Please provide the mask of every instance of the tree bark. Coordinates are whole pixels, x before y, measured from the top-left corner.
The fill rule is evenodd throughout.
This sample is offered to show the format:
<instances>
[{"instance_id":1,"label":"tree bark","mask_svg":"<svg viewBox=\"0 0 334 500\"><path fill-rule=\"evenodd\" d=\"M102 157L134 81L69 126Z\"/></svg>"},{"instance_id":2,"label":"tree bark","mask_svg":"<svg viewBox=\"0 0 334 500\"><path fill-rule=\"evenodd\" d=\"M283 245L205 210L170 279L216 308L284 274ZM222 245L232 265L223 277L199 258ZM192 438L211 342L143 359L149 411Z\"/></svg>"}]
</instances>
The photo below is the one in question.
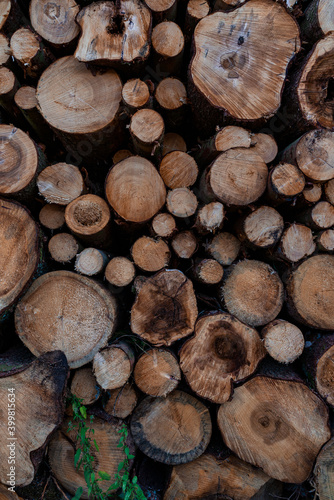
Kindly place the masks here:
<instances>
[{"instance_id":1,"label":"tree bark","mask_svg":"<svg viewBox=\"0 0 334 500\"><path fill-rule=\"evenodd\" d=\"M23 342L33 354L38 355L58 347L65 353L70 367L77 368L91 361L99 350L104 347L115 330L117 317L116 299L99 284L90 279L68 271L55 271L40 276L33 284L21 300L15 311L15 322L17 333Z\"/></svg>"},{"instance_id":2,"label":"tree bark","mask_svg":"<svg viewBox=\"0 0 334 500\"><path fill-rule=\"evenodd\" d=\"M195 326L195 335L182 346L180 353L180 366L191 389L199 396L215 403L223 403L229 400L233 392L233 381L240 381L253 374L261 360L266 354L259 335L256 330L245 325L231 315L224 313L213 313L199 319Z\"/></svg>"},{"instance_id":3,"label":"tree bark","mask_svg":"<svg viewBox=\"0 0 334 500\"><path fill-rule=\"evenodd\" d=\"M163 270L153 276L147 279L142 285L137 294L136 300L131 309L131 327L132 331L152 344L156 346L169 345L193 332L194 327L198 312L197 309L196 299L191 281L180 271L176 270Z\"/></svg>"},{"instance_id":4,"label":"tree bark","mask_svg":"<svg viewBox=\"0 0 334 500\"><path fill-rule=\"evenodd\" d=\"M329 0L312 0L305 12L301 25L301 31L302 37L312 44L334 29L334 11L332 2Z\"/></svg>"},{"instance_id":5,"label":"tree bark","mask_svg":"<svg viewBox=\"0 0 334 500\"><path fill-rule=\"evenodd\" d=\"M134 410L131 421L131 432L135 443L143 453L156 461L172 465L189 462L203 454L209 442L211 436L212 426L209 411L200 401L184 392L176 390L164 398L157 398L147 397ZM152 424L152 417L155 422L159 421L159 432Z\"/></svg>"}]
</instances>

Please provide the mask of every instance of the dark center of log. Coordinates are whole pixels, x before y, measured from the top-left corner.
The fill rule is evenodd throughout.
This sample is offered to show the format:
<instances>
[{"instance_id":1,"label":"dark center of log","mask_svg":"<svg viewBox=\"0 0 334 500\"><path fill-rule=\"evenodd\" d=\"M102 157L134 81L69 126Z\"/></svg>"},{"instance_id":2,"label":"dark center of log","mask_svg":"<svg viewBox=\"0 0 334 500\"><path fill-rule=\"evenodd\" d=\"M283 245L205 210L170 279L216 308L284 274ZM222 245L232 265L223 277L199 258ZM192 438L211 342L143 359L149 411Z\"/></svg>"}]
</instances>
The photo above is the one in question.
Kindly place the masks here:
<instances>
[{"instance_id":1,"label":"dark center of log","mask_svg":"<svg viewBox=\"0 0 334 500\"><path fill-rule=\"evenodd\" d=\"M246 361L246 355L247 355L242 339L233 332L228 332L215 338L213 345L213 349L217 357L222 360L224 365L224 369L227 373L231 373L239 369Z\"/></svg>"},{"instance_id":2,"label":"dark center of log","mask_svg":"<svg viewBox=\"0 0 334 500\"><path fill-rule=\"evenodd\" d=\"M287 438L289 434L289 428L282 418L273 411L266 404L264 406L253 411L250 417L250 421L253 429L263 440L265 444L270 445Z\"/></svg>"},{"instance_id":3,"label":"dark center of log","mask_svg":"<svg viewBox=\"0 0 334 500\"><path fill-rule=\"evenodd\" d=\"M92 203L89 207L79 205L75 208L74 212L74 216L78 224L85 226L91 226L97 224L101 221L102 217L102 211L100 207L96 204Z\"/></svg>"}]
</instances>

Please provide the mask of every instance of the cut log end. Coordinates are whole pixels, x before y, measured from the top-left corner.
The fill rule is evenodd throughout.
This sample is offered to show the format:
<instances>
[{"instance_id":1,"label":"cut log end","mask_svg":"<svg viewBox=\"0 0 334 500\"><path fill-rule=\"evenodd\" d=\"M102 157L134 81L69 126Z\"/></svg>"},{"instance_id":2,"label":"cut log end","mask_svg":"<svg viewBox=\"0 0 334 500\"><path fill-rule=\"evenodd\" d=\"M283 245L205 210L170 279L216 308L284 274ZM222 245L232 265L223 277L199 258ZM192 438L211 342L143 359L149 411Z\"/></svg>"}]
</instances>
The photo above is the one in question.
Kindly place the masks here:
<instances>
[{"instance_id":1,"label":"cut log end","mask_svg":"<svg viewBox=\"0 0 334 500\"><path fill-rule=\"evenodd\" d=\"M171 244L174 251L179 258L186 259L190 259L196 251L198 246L198 242L193 232L189 231L183 231L176 234L173 238Z\"/></svg>"},{"instance_id":2,"label":"cut log end","mask_svg":"<svg viewBox=\"0 0 334 500\"><path fill-rule=\"evenodd\" d=\"M176 223L174 217L170 214L164 213L160 213L155 216L152 221L152 228L155 234L160 237L167 238L171 236L176 230Z\"/></svg>"},{"instance_id":3,"label":"cut log end","mask_svg":"<svg viewBox=\"0 0 334 500\"><path fill-rule=\"evenodd\" d=\"M305 186L305 179L303 173L299 170L297 166L287 163L280 163L271 170L270 175L270 186L274 192L279 197L286 198L290 198L295 196L301 193Z\"/></svg>"},{"instance_id":4,"label":"cut log end","mask_svg":"<svg viewBox=\"0 0 334 500\"><path fill-rule=\"evenodd\" d=\"M285 363L286 364L294 362L303 352L305 343L303 335L300 329L293 324L283 320L274 320L262 329L261 334L264 339L264 346L272 358L281 363Z\"/></svg>"},{"instance_id":5,"label":"cut log end","mask_svg":"<svg viewBox=\"0 0 334 500\"><path fill-rule=\"evenodd\" d=\"M23 86L18 89L14 97L15 102L17 106L21 109L26 110L32 110L36 108L37 104L36 94L36 90L34 87L28 86Z\"/></svg>"},{"instance_id":6,"label":"cut log end","mask_svg":"<svg viewBox=\"0 0 334 500\"><path fill-rule=\"evenodd\" d=\"M167 199L167 208L170 213L175 217L184 218L192 216L196 212L198 201L195 195L192 191L187 188L176 188L168 192Z\"/></svg>"},{"instance_id":7,"label":"cut log end","mask_svg":"<svg viewBox=\"0 0 334 500\"><path fill-rule=\"evenodd\" d=\"M69 263L75 257L79 250L79 246L75 238L71 234L65 233L58 233L50 238L48 245L48 249L51 256L54 261L61 263Z\"/></svg>"},{"instance_id":8,"label":"cut log end","mask_svg":"<svg viewBox=\"0 0 334 500\"><path fill-rule=\"evenodd\" d=\"M247 242L256 247L263 248L267 248L275 245L280 240L284 227L284 221L282 216L274 208L267 206L261 206L255 210L249 215L246 217L243 223L243 234Z\"/></svg>"},{"instance_id":9,"label":"cut log end","mask_svg":"<svg viewBox=\"0 0 334 500\"><path fill-rule=\"evenodd\" d=\"M224 271L222 265L214 259L203 259L195 265L194 272L195 278L201 283L207 285L215 285L219 283L223 278Z\"/></svg>"},{"instance_id":10,"label":"cut log end","mask_svg":"<svg viewBox=\"0 0 334 500\"><path fill-rule=\"evenodd\" d=\"M189 187L193 185L196 181L198 173L198 168L194 159L186 153L181 151L174 151L165 155L160 163L159 170L161 176L166 186L171 189Z\"/></svg>"},{"instance_id":11,"label":"cut log end","mask_svg":"<svg viewBox=\"0 0 334 500\"><path fill-rule=\"evenodd\" d=\"M316 247L311 229L303 225L294 223L290 227L285 230L281 239L280 247L282 255L284 258L291 262L297 262L304 258L309 256L315 251Z\"/></svg>"},{"instance_id":12,"label":"cut log end","mask_svg":"<svg viewBox=\"0 0 334 500\"><path fill-rule=\"evenodd\" d=\"M128 285L134 280L135 276L135 268L132 262L128 259L124 257L113 257L108 264L105 271L105 277L108 282L112 285L119 287L123 287Z\"/></svg>"},{"instance_id":13,"label":"cut log end","mask_svg":"<svg viewBox=\"0 0 334 500\"><path fill-rule=\"evenodd\" d=\"M224 206L219 202L212 202L205 205L198 210L195 226L197 230L201 233L214 233L219 230L222 226L224 221L225 215Z\"/></svg>"},{"instance_id":14,"label":"cut log end","mask_svg":"<svg viewBox=\"0 0 334 500\"><path fill-rule=\"evenodd\" d=\"M223 265L228 266L234 262L240 252L241 244L238 238L236 238L232 233L222 232L213 237L213 239L204 246L209 255Z\"/></svg>"},{"instance_id":15,"label":"cut log end","mask_svg":"<svg viewBox=\"0 0 334 500\"><path fill-rule=\"evenodd\" d=\"M65 224L65 207L60 205L54 204L46 204L41 210L39 214L39 220L41 224L45 227L50 230L54 230L59 229Z\"/></svg>"},{"instance_id":16,"label":"cut log end","mask_svg":"<svg viewBox=\"0 0 334 500\"><path fill-rule=\"evenodd\" d=\"M104 408L107 413L112 416L117 418L124 419L130 415L133 411L137 404L138 398L137 393L135 389L128 381L125 385L119 388L108 391L110 396Z\"/></svg>"},{"instance_id":17,"label":"cut log end","mask_svg":"<svg viewBox=\"0 0 334 500\"><path fill-rule=\"evenodd\" d=\"M107 258L105 254L99 250L95 248L85 248L81 253L77 255L75 263L75 270L79 273L83 275L90 276L94 276L102 273L107 261Z\"/></svg>"},{"instance_id":18,"label":"cut log end","mask_svg":"<svg viewBox=\"0 0 334 500\"><path fill-rule=\"evenodd\" d=\"M129 80L124 84L122 91L122 96L124 104L131 109L135 110L139 109L143 107L148 103L150 96L149 88L146 83L138 78L133 79Z\"/></svg>"},{"instance_id":19,"label":"cut log end","mask_svg":"<svg viewBox=\"0 0 334 500\"><path fill-rule=\"evenodd\" d=\"M184 140L179 134L170 132L166 134L165 133L162 145L162 156L164 156L169 153L173 151L179 151L186 152L187 150L187 146Z\"/></svg>"},{"instance_id":20,"label":"cut log end","mask_svg":"<svg viewBox=\"0 0 334 500\"><path fill-rule=\"evenodd\" d=\"M123 349L123 345L114 344L116 345L111 345L96 354L93 361L93 368L94 374L99 385L104 389L116 389L122 387L128 380L131 374L133 366L134 354L130 348Z\"/></svg>"},{"instance_id":21,"label":"cut log end","mask_svg":"<svg viewBox=\"0 0 334 500\"><path fill-rule=\"evenodd\" d=\"M164 349L159 349L155 348L142 355L138 360L135 366L134 373L134 380L139 389L146 394L155 397L159 397L166 396L176 388L181 378L181 371L176 357L170 352Z\"/></svg>"},{"instance_id":22,"label":"cut log end","mask_svg":"<svg viewBox=\"0 0 334 500\"><path fill-rule=\"evenodd\" d=\"M61 205L67 205L76 198L78 198L82 193L84 189L84 185L83 178L77 166L65 163L58 163L44 169L39 175L37 179L37 185L41 196L49 203L55 203Z\"/></svg>"},{"instance_id":23,"label":"cut log end","mask_svg":"<svg viewBox=\"0 0 334 500\"><path fill-rule=\"evenodd\" d=\"M170 259L170 251L168 245L161 239L155 239L145 236L141 236L134 244L131 250L132 257L135 264L142 270L150 272L155 272L160 270L163 268L168 266Z\"/></svg>"},{"instance_id":24,"label":"cut log end","mask_svg":"<svg viewBox=\"0 0 334 500\"><path fill-rule=\"evenodd\" d=\"M277 273L272 267L265 263L253 260L245 260L235 265L231 273L226 280L222 288L222 295L226 306L229 312L245 323L252 326L259 326L264 325L276 318L282 308L284 297L284 290L283 285Z\"/></svg>"},{"instance_id":25,"label":"cut log end","mask_svg":"<svg viewBox=\"0 0 334 500\"><path fill-rule=\"evenodd\" d=\"M89 405L93 403L97 400L100 395L100 390L97 384L95 376L94 376L90 367L85 367L74 371L75 372L71 382L71 393L81 399L84 406Z\"/></svg>"}]
</instances>

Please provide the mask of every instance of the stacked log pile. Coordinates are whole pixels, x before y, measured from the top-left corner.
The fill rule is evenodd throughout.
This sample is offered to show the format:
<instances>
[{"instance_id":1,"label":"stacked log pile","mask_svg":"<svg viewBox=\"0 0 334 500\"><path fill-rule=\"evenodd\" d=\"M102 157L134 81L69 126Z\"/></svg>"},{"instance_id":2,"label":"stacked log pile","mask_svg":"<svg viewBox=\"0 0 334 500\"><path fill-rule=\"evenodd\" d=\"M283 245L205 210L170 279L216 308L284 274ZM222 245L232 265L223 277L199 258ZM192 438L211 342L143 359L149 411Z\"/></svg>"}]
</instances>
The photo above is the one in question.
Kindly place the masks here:
<instances>
[{"instance_id":1,"label":"stacked log pile","mask_svg":"<svg viewBox=\"0 0 334 500\"><path fill-rule=\"evenodd\" d=\"M90 498L84 472L73 463L78 445L73 431L68 430L72 411L65 404L70 393L80 398L91 416L99 451L94 453L95 469L107 472L112 479L100 481L103 492L107 490L125 454L118 446L120 427L127 425L129 448L135 457L130 466L147 498L174 500L216 498L242 500L296 497L334 499L333 481L334 333L334 8L333 0L54 0L3 0L0 4L0 368L1 405L0 498L36 500L42 482L42 498L71 498L81 486L83 498ZM9 490L8 438L17 439L15 487ZM8 434L7 398L15 390L15 436Z\"/></svg>"}]
</instances>

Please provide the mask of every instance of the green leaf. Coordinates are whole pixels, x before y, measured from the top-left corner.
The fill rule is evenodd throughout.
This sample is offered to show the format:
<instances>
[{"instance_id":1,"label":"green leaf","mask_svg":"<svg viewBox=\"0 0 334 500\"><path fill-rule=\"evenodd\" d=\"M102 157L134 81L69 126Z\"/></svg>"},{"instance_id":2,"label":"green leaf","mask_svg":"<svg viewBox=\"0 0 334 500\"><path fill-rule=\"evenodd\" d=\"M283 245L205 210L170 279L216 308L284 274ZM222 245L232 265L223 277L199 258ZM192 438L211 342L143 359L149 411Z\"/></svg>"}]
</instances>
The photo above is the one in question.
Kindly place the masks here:
<instances>
[{"instance_id":1,"label":"green leaf","mask_svg":"<svg viewBox=\"0 0 334 500\"><path fill-rule=\"evenodd\" d=\"M84 474L85 480L87 484L87 486L90 486L91 483L90 478L90 472L87 468L84 470Z\"/></svg>"},{"instance_id":2,"label":"green leaf","mask_svg":"<svg viewBox=\"0 0 334 500\"><path fill-rule=\"evenodd\" d=\"M133 485L137 484L138 479L137 476L134 476L132 480L132 484L135 484Z\"/></svg>"},{"instance_id":3,"label":"green leaf","mask_svg":"<svg viewBox=\"0 0 334 500\"><path fill-rule=\"evenodd\" d=\"M71 499L74 500L79 500L83 492L83 488L81 487L79 487L76 491L75 496Z\"/></svg>"},{"instance_id":4,"label":"green leaf","mask_svg":"<svg viewBox=\"0 0 334 500\"><path fill-rule=\"evenodd\" d=\"M97 444L95 438L93 442L94 442L94 445L97 451L99 452L99 448Z\"/></svg>"},{"instance_id":5,"label":"green leaf","mask_svg":"<svg viewBox=\"0 0 334 500\"><path fill-rule=\"evenodd\" d=\"M99 471L99 473L98 473L102 480L110 480L111 478L111 476L107 473L103 471Z\"/></svg>"},{"instance_id":6,"label":"green leaf","mask_svg":"<svg viewBox=\"0 0 334 500\"><path fill-rule=\"evenodd\" d=\"M128 458L130 453L130 452L128 447L126 446L124 450L125 453Z\"/></svg>"},{"instance_id":7,"label":"green leaf","mask_svg":"<svg viewBox=\"0 0 334 500\"><path fill-rule=\"evenodd\" d=\"M75 467L76 467L81 454L81 450L80 448L78 449L77 450L74 457L74 463Z\"/></svg>"},{"instance_id":8,"label":"green leaf","mask_svg":"<svg viewBox=\"0 0 334 500\"><path fill-rule=\"evenodd\" d=\"M85 406L81 406L80 408L80 412L84 419L85 418L86 420L87 416L86 410Z\"/></svg>"},{"instance_id":9,"label":"green leaf","mask_svg":"<svg viewBox=\"0 0 334 500\"><path fill-rule=\"evenodd\" d=\"M93 471L90 476L91 482L92 484L94 482L95 478L95 474Z\"/></svg>"},{"instance_id":10,"label":"green leaf","mask_svg":"<svg viewBox=\"0 0 334 500\"><path fill-rule=\"evenodd\" d=\"M129 500L131 496L132 492L130 489L129 491L127 491L125 495L124 500Z\"/></svg>"},{"instance_id":11,"label":"green leaf","mask_svg":"<svg viewBox=\"0 0 334 500\"><path fill-rule=\"evenodd\" d=\"M130 460L135 458L135 456L133 455L128 455L128 457L126 458L130 459Z\"/></svg>"},{"instance_id":12,"label":"green leaf","mask_svg":"<svg viewBox=\"0 0 334 500\"><path fill-rule=\"evenodd\" d=\"M124 465L124 461L123 461L119 462L117 473L118 472L119 472L123 469Z\"/></svg>"}]
</instances>

